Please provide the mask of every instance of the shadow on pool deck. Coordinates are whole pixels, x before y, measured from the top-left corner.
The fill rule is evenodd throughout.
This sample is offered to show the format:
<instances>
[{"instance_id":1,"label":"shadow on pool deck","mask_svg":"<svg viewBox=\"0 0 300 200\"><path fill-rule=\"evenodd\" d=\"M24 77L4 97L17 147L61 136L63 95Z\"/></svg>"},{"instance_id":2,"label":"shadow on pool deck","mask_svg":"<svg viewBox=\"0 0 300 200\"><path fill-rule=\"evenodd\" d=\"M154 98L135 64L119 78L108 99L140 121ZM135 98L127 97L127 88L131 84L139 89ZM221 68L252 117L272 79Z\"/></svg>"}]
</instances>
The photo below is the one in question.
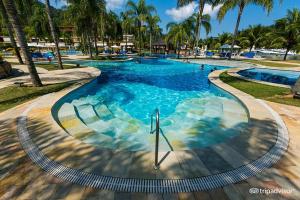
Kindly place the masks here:
<instances>
[{"instance_id":1,"label":"shadow on pool deck","mask_svg":"<svg viewBox=\"0 0 300 200\"><path fill-rule=\"evenodd\" d=\"M157 171L153 169L154 152L133 152L96 148L71 137L67 133L53 129L49 123L38 120L38 116L34 115L33 118L29 118L28 125L29 131L33 140L42 152L52 159L66 166L79 169L99 175L105 175L128 178L149 178L153 179L160 178L191 178L215 174L233 169L246 164L258 158L268 151L270 147L274 145L276 138L273 133L276 127L272 122L266 121L258 122L252 120L252 127L244 129L240 135L227 140L223 143L204 148L182 151L171 151L165 159L161 163L161 168ZM234 131L240 127L244 128L246 124L240 124L234 127ZM160 152L160 158L164 157L167 152ZM227 129L224 134L230 133L233 129ZM122 163L122 167L120 169L120 163Z\"/></svg>"},{"instance_id":2,"label":"shadow on pool deck","mask_svg":"<svg viewBox=\"0 0 300 200\"><path fill-rule=\"evenodd\" d=\"M25 199L58 199L62 198L83 199L103 198L108 199L141 199L145 198L162 199L232 199L235 197L238 199L245 199L254 196L248 193L249 188L255 187L260 188L277 188L294 189L294 193L283 195L269 195L270 198L295 199L299 193L299 176L297 173L297 167L299 170L299 162L294 162L297 155L292 152L288 151L278 164L256 176L236 184L209 191L189 193L167 194L157 194L127 193L93 189L68 183L46 174L29 160L20 147L17 136L13 128L14 120L9 121L0 121L1 127L0 131L1 145L1 163L0 198L5 199L12 199L16 198ZM233 163L228 162L228 159L219 151L225 151L224 147L199 149L194 151L176 152L166 158L164 162L168 163L169 158L177 158L179 163L167 165L162 164L162 171L155 171L152 167L154 155L146 152L123 152L103 151L81 143L71 138L66 134L59 133L49 124L39 120L30 120L29 122L29 130L36 130L30 134L34 141L44 153L52 159L56 160L65 165L72 167L99 174L113 174L117 176L137 177L141 175L149 178L162 177L165 172L168 176L174 174L174 178L178 177L178 169L180 169L180 173L197 175L205 173L205 168L200 169L195 160L201 160L208 171L206 173L218 173L232 167ZM267 147L264 143L270 139L270 137L259 132L259 127L257 127L257 132L253 135L241 134L244 136L240 138L235 137L228 141L228 145L241 155L254 158L257 151L266 151ZM264 121L262 122L271 128L275 125ZM257 148L253 149L253 141L257 143ZM10 171L10 173L2 177L3 173ZM233 155L232 159L237 159Z\"/></svg>"}]
</instances>

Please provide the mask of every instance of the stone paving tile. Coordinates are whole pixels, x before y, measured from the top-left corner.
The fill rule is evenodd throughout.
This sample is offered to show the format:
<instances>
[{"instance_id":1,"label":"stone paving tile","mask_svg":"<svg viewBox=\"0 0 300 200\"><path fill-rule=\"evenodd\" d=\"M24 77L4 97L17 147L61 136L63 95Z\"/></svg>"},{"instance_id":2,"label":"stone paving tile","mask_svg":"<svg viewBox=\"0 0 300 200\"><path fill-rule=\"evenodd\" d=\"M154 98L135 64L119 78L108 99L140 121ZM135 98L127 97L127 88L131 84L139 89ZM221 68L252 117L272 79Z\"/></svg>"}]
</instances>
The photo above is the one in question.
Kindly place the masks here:
<instances>
[{"instance_id":1,"label":"stone paving tile","mask_svg":"<svg viewBox=\"0 0 300 200\"><path fill-rule=\"evenodd\" d=\"M152 155L146 152L134 152L132 159L132 163L129 170L129 176L133 178L143 177L144 178L149 178L151 179L156 178L157 172L157 171L153 169L153 153Z\"/></svg>"},{"instance_id":2,"label":"stone paving tile","mask_svg":"<svg viewBox=\"0 0 300 200\"><path fill-rule=\"evenodd\" d=\"M193 193L196 200L211 200L212 199L209 193L210 192L202 191L198 191L200 192L195 192Z\"/></svg>"},{"instance_id":3,"label":"stone paving tile","mask_svg":"<svg viewBox=\"0 0 300 200\"><path fill-rule=\"evenodd\" d=\"M229 200L239 200L244 199L242 195L239 191L235 186L236 185L230 185L223 187L225 193Z\"/></svg>"},{"instance_id":4,"label":"stone paving tile","mask_svg":"<svg viewBox=\"0 0 300 200\"><path fill-rule=\"evenodd\" d=\"M163 197L163 196L164 195L160 194L151 193L146 196L148 196L148 200L164 200Z\"/></svg>"},{"instance_id":5,"label":"stone paving tile","mask_svg":"<svg viewBox=\"0 0 300 200\"><path fill-rule=\"evenodd\" d=\"M101 199L109 200L113 200L115 195L115 192L106 190L99 190L91 188L86 187L84 192L82 196L82 199L95 200L103 200Z\"/></svg>"},{"instance_id":6,"label":"stone paving tile","mask_svg":"<svg viewBox=\"0 0 300 200\"><path fill-rule=\"evenodd\" d=\"M115 200L131 200L131 193L119 192L115 192L114 197Z\"/></svg>"},{"instance_id":7,"label":"stone paving tile","mask_svg":"<svg viewBox=\"0 0 300 200\"><path fill-rule=\"evenodd\" d=\"M212 149L210 148L203 148L205 149L198 150L194 150L197 154L206 167L211 173L212 174L223 172L234 168L228 163Z\"/></svg>"},{"instance_id":8,"label":"stone paving tile","mask_svg":"<svg viewBox=\"0 0 300 200\"><path fill-rule=\"evenodd\" d=\"M196 200L196 199L193 193L178 193L178 198L181 200Z\"/></svg>"},{"instance_id":9,"label":"stone paving tile","mask_svg":"<svg viewBox=\"0 0 300 200\"><path fill-rule=\"evenodd\" d=\"M164 200L179 200L179 194L169 193L171 194L164 194L162 195Z\"/></svg>"},{"instance_id":10,"label":"stone paving tile","mask_svg":"<svg viewBox=\"0 0 300 200\"><path fill-rule=\"evenodd\" d=\"M172 177L178 179L185 177L185 175L184 171L181 167L177 156L177 152L160 152L158 156L160 165L158 171L157 169L157 174L156 178L161 179L166 178L170 178ZM154 165L154 157L152 157L152 165ZM154 153L151 154L154 155Z\"/></svg>"},{"instance_id":11,"label":"stone paving tile","mask_svg":"<svg viewBox=\"0 0 300 200\"><path fill-rule=\"evenodd\" d=\"M180 165L184 174L185 174L185 177L189 177L206 176L211 174L203 162L197 155L194 151L178 151L177 153L176 151L176 156L180 163Z\"/></svg>"},{"instance_id":12,"label":"stone paving tile","mask_svg":"<svg viewBox=\"0 0 300 200\"><path fill-rule=\"evenodd\" d=\"M131 193L131 199L134 200L148 200L148 198L149 194L145 193Z\"/></svg>"},{"instance_id":13,"label":"stone paving tile","mask_svg":"<svg viewBox=\"0 0 300 200\"><path fill-rule=\"evenodd\" d=\"M117 177L121 177L120 176L124 177L128 177L129 170L132 162L131 162L133 154L134 153L128 152L115 152L109 160L107 160L107 164L105 168L103 169L102 174L105 175L112 175L112 174Z\"/></svg>"},{"instance_id":14,"label":"stone paving tile","mask_svg":"<svg viewBox=\"0 0 300 200\"><path fill-rule=\"evenodd\" d=\"M210 147L219 155L228 163L234 168L236 168L246 164L250 161L236 151L226 144L221 144Z\"/></svg>"},{"instance_id":15,"label":"stone paving tile","mask_svg":"<svg viewBox=\"0 0 300 200\"><path fill-rule=\"evenodd\" d=\"M209 191L210 196L212 200L229 200L229 199L223 189L224 188L217 188L219 189L214 189Z\"/></svg>"}]
</instances>

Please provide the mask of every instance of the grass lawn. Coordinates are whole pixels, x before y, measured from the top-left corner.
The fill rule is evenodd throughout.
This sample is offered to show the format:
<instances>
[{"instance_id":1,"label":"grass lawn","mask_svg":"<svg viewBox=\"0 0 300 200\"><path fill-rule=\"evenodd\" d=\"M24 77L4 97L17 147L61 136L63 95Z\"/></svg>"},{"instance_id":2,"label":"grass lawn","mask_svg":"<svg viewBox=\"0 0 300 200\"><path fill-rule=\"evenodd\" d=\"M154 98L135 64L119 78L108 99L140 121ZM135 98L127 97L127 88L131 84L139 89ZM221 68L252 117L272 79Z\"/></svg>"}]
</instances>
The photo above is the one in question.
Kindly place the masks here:
<instances>
[{"instance_id":1,"label":"grass lawn","mask_svg":"<svg viewBox=\"0 0 300 200\"><path fill-rule=\"evenodd\" d=\"M60 69L56 63L39 63L37 64L36 62L35 66L38 67L46 69L49 71L58 70ZM78 68L77 65L73 64L75 65L71 65L67 64L69 65L63 65L63 68L66 69L71 69Z\"/></svg>"},{"instance_id":2,"label":"grass lawn","mask_svg":"<svg viewBox=\"0 0 300 200\"><path fill-rule=\"evenodd\" d=\"M288 60L284 62L293 63L300 64L300 60Z\"/></svg>"},{"instance_id":3,"label":"grass lawn","mask_svg":"<svg viewBox=\"0 0 300 200\"><path fill-rule=\"evenodd\" d=\"M288 61L289 64L279 63L272 62L268 62L261 60L245 60L245 62L250 62L250 63L263 65L271 67L287 68L288 67L300 67L299 65L294 65L289 63L298 63L296 62ZM279 62L283 62L285 61L281 61Z\"/></svg>"},{"instance_id":4,"label":"grass lawn","mask_svg":"<svg viewBox=\"0 0 300 200\"><path fill-rule=\"evenodd\" d=\"M14 107L18 105L26 102L39 96L41 96L50 93L59 91L72 85L74 83L60 83L58 84L46 85L42 87L33 87L27 86L29 87L23 86L25 87L12 86L0 89L0 112L2 112L10 108Z\"/></svg>"},{"instance_id":5,"label":"grass lawn","mask_svg":"<svg viewBox=\"0 0 300 200\"><path fill-rule=\"evenodd\" d=\"M220 76L220 79L224 82L230 85L235 88L236 88L257 98L266 100L278 103L296 106L300 107L300 99L294 99L293 97L290 89L267 85L248 81L233 77L227 74L227 72L223 72Z\"/></svg>"}]
</instances>

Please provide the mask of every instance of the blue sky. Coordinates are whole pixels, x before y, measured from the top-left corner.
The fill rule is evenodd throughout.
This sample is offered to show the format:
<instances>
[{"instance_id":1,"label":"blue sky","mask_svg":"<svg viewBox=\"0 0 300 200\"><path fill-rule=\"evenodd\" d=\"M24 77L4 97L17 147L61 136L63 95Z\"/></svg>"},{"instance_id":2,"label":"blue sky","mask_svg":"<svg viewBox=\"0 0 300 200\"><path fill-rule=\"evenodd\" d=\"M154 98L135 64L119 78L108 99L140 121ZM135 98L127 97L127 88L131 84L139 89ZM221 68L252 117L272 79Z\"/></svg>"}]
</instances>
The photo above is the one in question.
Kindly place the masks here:
<instances>
[{"instance_id":1,"label":"blue sky","mask_svg":"<svg viewBox=\"0 0 300 200\"><path fill-rule=\"evenodd\" d=\"M283 0L283 4L279 4L279 0L274 0L275 4L273 9L269 15L260 7L253 5L249 5L245 10L243 14L240 26L240 29L246 28L250 25L259 24L268 25L272 24L275 20L283 17L286 15L287 9L300 8L300 0ZM197 4L192 4L182 10L176 10L176 0L146 0L147 4L151 4L155 6L157 10L157 12L161 19L160 25L164 30L167 23L173 21L179 21L183 19L188 15L192 13L193 9L196 11ZM208 36L216 36L220 33L225 32L233 32L237 16L237 8L229 12L221 23L216 19L215 15L217 10L212 11L208 6L205 12L212 14L212 18L211 22L212 26L212 31ZM118 13L125 10L125 5L127 0L106 0L108 8ZM58 0L52 0L51 2L54 7L60 7L65 4L64 1ZM207 37L203 30L200 37Z\"/></svg>"}]
</instances>

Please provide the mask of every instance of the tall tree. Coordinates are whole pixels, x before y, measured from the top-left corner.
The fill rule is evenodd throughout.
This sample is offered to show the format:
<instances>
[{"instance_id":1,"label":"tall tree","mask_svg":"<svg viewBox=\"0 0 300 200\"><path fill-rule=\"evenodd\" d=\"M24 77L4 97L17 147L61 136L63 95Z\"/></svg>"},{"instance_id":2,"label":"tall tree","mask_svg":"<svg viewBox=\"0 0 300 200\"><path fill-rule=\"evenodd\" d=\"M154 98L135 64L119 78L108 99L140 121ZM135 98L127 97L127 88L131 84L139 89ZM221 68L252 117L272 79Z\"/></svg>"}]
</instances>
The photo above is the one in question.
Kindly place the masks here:
<instances>
[{"instance_id":1,"label":"tall tree","mask_svg":"<svg viewBox=\"0 0 300 200\"><path fill-rule=\"evenodd\" d=\"M281 19L277 20L275 24L275 28L273 32L271 32L269 36L273 38L273 43L278 43L282 45L286 50L284 57L284 60L288 59L287 58L288 52L291 50L295 50L300 51L300 10L296 8L292 10L288 10L286 17Z\"/></svg>"},{"instance_id":2,"label":"tall tree","mask_svg":"<svg viewBox=\"0 0 300 200\"><path fill-rule=\"evenodd\" d=\"M13 28L9 20L8 15L5 8L3 3L2 0L1 0L0 5L0 11L2 15L3 20L7 28L11 43L13 47L16 54L18 60L20 64L24 64L24 63L21 56L20 52L14 37Z\"/></svg>"},{"instance_id":3,"label":"tall tree","mask_svg":"<svg viewBox=\"0 0 300 200\"><path fill-rule=\"evenodd\" d=\"M253 47L259 47L262 42L265 38L266 29L262 26L260 25L256 25L254 26L250 25L249 28L246 29L241 32L239 39L240 43L242 46L246 46L248 47L250 52L252 51Z\"/></svg>"},{"instance_id":4,"label":"tall tree","mask_svg":"<svg viewBox=\"0 0 300 200\"><path fill-rule=\"evenodd\" d=\"M149 15L148 15L146 20L147 20L149 32L149 39L150 53L151 56L152 52L152 39L153 35L156 35L161 33L161 30L158 24L156 23L160 22L160 19L158 15L153 15L155 16Z\"/></svg>"},{"instance_id":5,"label":"tall tree","mask_svg":"<svg viewBox=\"0 0 300 200\"><path fill-rule=\"evenodd\" d=\"M193 32L195 24L195 18L196 17L192 16L180 23L173 23L175 22L168 23L166 27L168 32L165 39L167 44L168 43L171 42L176 48L177 53L177 57L179 60L180 52L181 50L183 45L187 45L190 41L191 39L191 35L193 35Z\"/></svg>"},{"instance_id":6,"label":"tall tree","mask_svg":"<svg viewBox=\"0 0 300 200\"><path fill-rule=\"evenodd\" d=\"M224 18L228 11L238 7L238 15L234 31L233 36L231 47L231 49L229 59L231 59L231 57L236 40L238 33L240 22L243 12L246 6L250 4L253 4L261 6L265 9L266 9L268 13L272 10L273 6L274 0L216 0L213 5L222 4L222 6L219 11L217 17L219 20L220 22Z\"/></svg>"},{"instance_id":7,"label":"tall tree","mask_svg":"<svg viewBox=\"0 0 300 200\"><path fill-rule=\"evenodd\" d=\"M143 25L146 21L147 16L152 12L156 12L156 10L154 6L150 5L146 5L146 4L145 0L140 0L136 3L135 3L131 0L129 0L127 3L127 11L128 15L134 19L136 23L138 31L139 47L139 53L141 56L142 42L142 27Z\"/></svg>"},{"instance_id":8,"label":"tall tree","mask_svg":"<svg viewBox=\"0 0 300 200\"><path fill-rule=\"evenodd\" d=\"M122 22L122 26L123 34L124 34L126 39L125 42L125 49L127 52L128 40L128 34L132 33L132 31L134 27L134 20L128 16L128 13L126 13L122 12L121 15Z\"/></svg>"},{"instance_id":9,"label":"tall tree","mask_svg":"<svg viewBox=\"0 0 300 200\"><path fill-rule=\"evenodd\" d=\"M55 47L58 61L58 65L60 69L63 69L63 66L60 52L59 47L59 43L56 30L54 25L52 16L50 4L49 0L45 0L46 13L47 13L49 24L51 30L51 34L54 42L55 43Z\"/></svg>"},{"instance_id":10,"label":"tall tree","mask_svg":"<svg viewBox=\"0 0 300 200\"><path fill-rule=\"evenodd\" d=\"M205 19L204 14L204 10L205 4L213 4L217 5L217 3L213 0L199 0L198 3L198 11L196 17L195 32L194 30L195 37L194 50L196 46L197 48L199 44L200 35L201 31L201 27L203 24L203 19ZM177 6L183 6L188 4L196 0L177 0Z\"/></svg>"},{"instance_id":11,"label":"tall tree","mask_svg":"<svg viewBox=\"0 0 300 200\"><path fill-rule=\"evenodd\" d=\"M27 64L29 73L32 81L33 85L38 87L42 86L42 83L40 79L36 69L30 53L28 47L26 38L23 30L23 26L20 22L20 19L13 0L2 0L3 3L7 11L11 24L12 24L18 39L19 44L24 56L26 64Z\"/></svg>"}]
</instances>

